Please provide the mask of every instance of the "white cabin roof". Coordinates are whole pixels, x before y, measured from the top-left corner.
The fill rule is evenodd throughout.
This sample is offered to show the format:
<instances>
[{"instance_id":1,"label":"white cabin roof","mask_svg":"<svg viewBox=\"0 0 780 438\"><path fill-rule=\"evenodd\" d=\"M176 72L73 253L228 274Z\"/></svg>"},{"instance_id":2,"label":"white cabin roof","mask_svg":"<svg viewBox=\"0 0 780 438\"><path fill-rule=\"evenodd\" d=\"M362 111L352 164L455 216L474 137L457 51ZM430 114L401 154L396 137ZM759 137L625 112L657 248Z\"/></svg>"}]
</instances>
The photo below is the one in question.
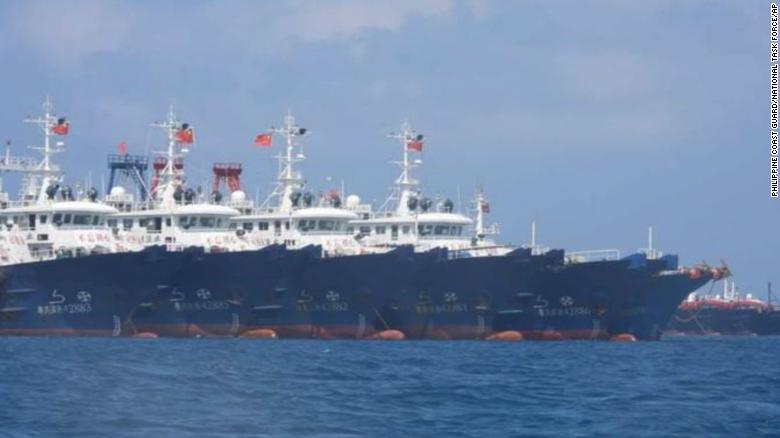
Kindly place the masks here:
<instances>
[{"instance_id":1,"label":"white cabin roof","mask_svg":"<svg viewBox=\"0 0 780 438\"><path fill-rule=\"evenodd\" d=\"M396 215L384 217L376 217L369 219L352 221L356 224L411 224L415 223L420 224L439 224L462 225L469 225L473 224L473 220L463 215L454 213L434 212L422 213L417 215L401 216Z\"/></svg>"},{"instance_id":2,"label":"white cabin roof","mask_svg":"<svg viewBox=\"0 0 780 438\"><path fill-rule=\"evenodd\" d=\"M189 204L187 205L179 206L171 213L175 215L211 215L230 216L228 217L236 216L241 213L237 210L223 205L207 204Z\"/></svg>"},{"instance_id":3,"label":"white cabin roof","mask_svg":"<svg viewBox=\"0 0 780 438\"><path fill-rule=\"evenodd\" d=\"M293 211L291 217L296 218L310 218L315 219L319 218L328 219L340 219L353 220L358 218L359 216L354 212L337 208L321 207L314 207L310 208L304 208Z\"/></svg>"},{"instance_id":4,"label":"white cabin roof","mask_svg":"<svg viewBox=\"0 0 780 438\"><path fill-rule=\"evenodd\" d=\"M143 218L147 217L166 216L202 215L221 216L226 216L231 217L239 215L240 212L232 208L224 206L211 204L190 204L188 205L178 206L174 208L156 208L145 210L141 209L128 211L121 211L115 215L120 218L134 218L138 217Z\"/></svg>"},{"instance_id":5,"label":"white cabin roof","mask_svg":"<svg viewBox=\"0 0 780 438\"><path fill-rule=\"evenodd\" d=\"M263 220L286 219L343 219L351 221L360 217L352 211L338 208L328 207L309 207L307 208L302 208L291 211L276 211L264 213L256 213L238 216L233 219L237 221L244 220Z\"/></svg>"},{"instance_id":6,"label":"white cabin roof","mask_svg":"<svg viewBox=\"0 0 780 438\"><path fill-rule=\"evenodd\" d=\"M0 214L21 214L32 213L55 212L74 212L100 214L114 214L119 211L113 207L99 203L84 201L61 201L44 204L34 204L26 206L9 208L0 210Z\"/></svg>"}]
</instances>

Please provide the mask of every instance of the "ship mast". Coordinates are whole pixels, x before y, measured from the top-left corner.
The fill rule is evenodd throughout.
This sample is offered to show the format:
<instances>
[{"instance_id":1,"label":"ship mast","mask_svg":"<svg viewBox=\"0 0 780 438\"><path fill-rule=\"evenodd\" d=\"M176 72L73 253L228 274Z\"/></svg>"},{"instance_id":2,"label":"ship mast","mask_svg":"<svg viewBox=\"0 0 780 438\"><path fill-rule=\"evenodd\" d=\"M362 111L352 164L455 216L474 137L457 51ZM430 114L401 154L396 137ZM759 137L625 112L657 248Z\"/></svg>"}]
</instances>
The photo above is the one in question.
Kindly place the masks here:
<instances>
[{"instance_id":1,"label":"ship mast","mask_svg":"<svg viewBox=\"0 0 780 438\"><path fill-rule=\"evenodd\" d=\"M163 122L154 122L150 126L161 129L165 132L167 139L167 147L165 151L157 151L158 156L165 160L165 164L158 176L159 179L157 185L153 188L152 197L159 199L161 204L167 206L171 206L175 205L174 193L183 185L184 172L181 163L183 158L189 150L177 139L177 134L183 128L183 123L177 119L174 110L173 105L171 105L167 115L167 119Z\"/></svg>"},{"instance_id":2,"label":"ship mast","mask_svg":"<svg viewBox=\"0 0 780 438\"><path fill-rule=\"evenodd\" d=\"M393 138L398 140L402 147L402 161L394 161L393 163L398 164L401 169L401 174L396 180L394 190L379 210L387 211L395 202L396 206L396 214L403 216L407 216L414 213L409 209L408 202L410 198L419 196L420 191L419 186L419 181L412 177L411 171L423 162L419 159L410 159L409 155L411 142L421 142L423 135L414 130L408 121L404 121L401 126L400 132L388 134L388 138Z\"/></svg>"},{"instance_id":3,"label":"ship mast","mask_svg":"<svg viewBox=\"0 0 780 438\"><path fill-rule=\"evenodd\" d=\"M43 203L47 198L46 190L49 186L60 182L62 174L59 166L52 162L52 155L63 151L64 143L59 140L52 145L53 128L59 123L54 111L54 106L48 96L43 105L44 115L37 117L26 117L23 122L37 125L43 131L44 137L43 146L27 146L40 152L43 158L39 161L29 157L16 157L10 155L10 149L6 149L6 153L0 164L0 171L11 172L20 172L25 173L22 190L22 200L26 202L32 200L38 203Z\"/></svg>"},{"instance_id":4,"label":"ship mast","mask_svg":"<svg viewBox=\"0 0 780 438\"><path fill-rule=\"evenodd\" d=\"M295 169L296 164L305 161L302 144L295 139L307 134L307 129L297 125L290 111L284 118L284 124L281 128L270 127L269 132L281 135L285 141L285 151L276 156L278 160L278 174L275 184L275 188L262 205L266 207L274 205L273 200L276 199L275 207L282 211L288 212L293 210L293 194L300 190L304 187L304 181L301 173Z\"/></svg>"}]
</instances>

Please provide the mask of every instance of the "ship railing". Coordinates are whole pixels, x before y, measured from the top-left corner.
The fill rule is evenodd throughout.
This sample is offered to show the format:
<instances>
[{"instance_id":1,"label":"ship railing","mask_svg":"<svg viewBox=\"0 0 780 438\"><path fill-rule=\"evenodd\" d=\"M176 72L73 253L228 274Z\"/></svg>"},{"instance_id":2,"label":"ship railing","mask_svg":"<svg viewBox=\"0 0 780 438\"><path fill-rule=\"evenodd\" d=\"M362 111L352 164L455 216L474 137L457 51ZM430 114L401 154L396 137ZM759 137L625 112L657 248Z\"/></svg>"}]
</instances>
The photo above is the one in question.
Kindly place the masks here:
<instances>
[{"instance_id":1,"label":"ship railing","mask_svg":"<svg viewBox=\"0 0 780 438\"><path fill-rule=\"evenodd\" d=\"M306 236L310 236L314 237L319 236L341 236L352 239L354 236L354 234L344 230L303 230L299 229L298 231L301 235Z\"/></svg>"},{"instance_id":2,"label":"ship railing","mask_svg":"<svg viewBox=\"0 0 780 438\"><path fill-rule=\"evenodd\" d=\"M599 250L590 250L569 252L565 254L566 263L579 263L599 261L615 261L621 259L620 251L616 249L603 249Z\"/></svg>"},{"instance_id":3,"label":"ship railing","mask_svg":"<svg viewBox=\"0 0 780 438\"><path fill-rule=\"evenodd\" d=\"M8 201L5 206L7 208L11 208L26 207L31 206L38 205L38 203L37 199L29 199L27 200L16 200Z\"/></svg>"},{"instance_id":4,"label":"ship railing","mask_svg":"<svg viewBox=\"0 0 780 438\"><path fill-rule=\"evenodd\" d=\"M447 255L448 259L454 259L487 256L501 256L506 254L517 248L517 247L509 245L479 245L466 248L450 249L448 250Z\"/></svg>"},{"instance_id":5,"label":"ship railing","mask_svg":"<svg viewBox=\"0 0 780 438\"><path fill-rule=\"evenodd\" d=\"M9 156L5 155L0 157L0 170L7 171L19 171L23 172L35 169L39 165L39 161L35 158L29 157ZM57 166L53 166L55 171L59 170Z\"/></svg>"},{"instance_id":6,"label":"ship railing","mask_svg":"<svg viewBox=\"0 0 780 438\"><path fill-rule=\"evenodd\" d=\"M370 204L357 204L359 205L345 207L345 209L359 214L367 214L371 215L372 211L372 208Z\"/></svg>"},{"instance_id":7,"label":"ship railing","mask_svg":"<svg viewBox=\"0 0 780 438\"><path fill-rule=\"evenodd\" d=\"M281 209L273 207L254 207L250 212L251 215L267 215L271 214L280 213Z\"/></svg>"},{"instance_id":8,"label":"ship railing","mask_svg":"<svg viewBox=\"0 0 780 438\"><path fill-rule=\"evenodd\" d=\"M447 241L462 241L470 243L471 239L466 236L462 235L432 235L428 234L424 235L417 234L417 238L422 241L434 241L438 240Z\"/></svg>"},{"instance_id":9,"label":"ship railing","mask_svg":"<svg viewBox=\"0 0 780 438\"><path fill-rule=\"evenodd\" d=\"M224 201L223 205L232 208L243 211L254 211L254 202L251 200L229 200L225 202Z\"/></svg>"}]
</instances>

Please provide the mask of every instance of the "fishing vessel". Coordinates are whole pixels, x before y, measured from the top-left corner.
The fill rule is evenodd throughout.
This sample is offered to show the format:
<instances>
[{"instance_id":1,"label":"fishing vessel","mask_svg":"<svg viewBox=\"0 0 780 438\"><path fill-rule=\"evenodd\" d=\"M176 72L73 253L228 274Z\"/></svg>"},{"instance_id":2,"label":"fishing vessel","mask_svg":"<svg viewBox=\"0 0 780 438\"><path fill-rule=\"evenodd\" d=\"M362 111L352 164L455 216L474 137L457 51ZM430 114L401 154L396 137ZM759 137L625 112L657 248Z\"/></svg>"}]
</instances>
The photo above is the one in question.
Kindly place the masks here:
<instances>
[{"instance_id":1,"label":"fishing vessel","mask_svg":"<svg viewBox=\"0 0 780 438\"><path fill-rule=\"evenodd\" d=\"M479 339L511 332L529 339L598 339L627 334L640 339L658 339L675 306L690 292L705 282L723 275L719 270L702 270L696 278L690 278L686 269L677 267L677 256L663 256L652 248L652 237L647 251L623 258L617 250L606 250L571 252L546 248L536 244L535 224L532 223L531 244L518 249L492 241L496 226L485 226L485 216L491 209L481 190L477 193L473 219L457 212L452 201L446 198L434 199L425 196L411 172L423 162L410 154L422 152L424 136L404 122L399 132L389 135L400 143L402 151L401 172L390 195L377 212L363 212L361 218L353 221L357 239L368 246L381 247L412 245L418 251L445 249L447 254L416 273L416 287L394 297L381 319L394 322L390 326L413 338Z\"/></svg>"},{"instance_id":2,"label":"fishing vessel","mask_svg":"<svg viewBox=\"0 0 780 438\"><path fill-rule=\"evenodd\" d=\"M7 226L0 231L3 288L0 302L6 333L96 334L158 336L215 336L416 339L604 339L618 335L657 340L678 303L691 291L705 283L727 275L727 269L705 267L679 268L676 256L663 256L652 248L625 258L616 251L567 252L538 246L533 223L531 245L517 248L495 243L496 227L485 224L490 207L483 192L477 192L472 217L462 214L451 199L426 197L410 171L422 163L412 155L423 150L423 136L406 123L392 136L402 147L401 173L387 201L375 212L355 195L344 196L343 189L314 194L295 165L305 160L300 139L307 133L289 113L281 126L260 133L255 144L271 147L275 135L284 139L277 176L272 194L259 207L247 199L240 180L240 164L217 163L211 194L195 188L185 179L184 158L195 141L193 127L169 111L165 121L151 125L164 131L166 147L151 160L154 173L148 187L143 176L149 160L122 152L108 157L112 174L105 202L99 202L97 190L64 187L59 169L49 158L61 145L50 146L50 136L67 134L66 120L55 117L47 107L45 116L36 120L45 132L44 159L40 162L6 156L4 167L26 173L20 205L5 200L0 216ZM139 187L135 194L115 183L114 170L122 170ZM223 179L231 192L224 198L219 189Z\"/></svg>"},{"instance_id":3,"label":"fishing vessel","mask_svg":"<svg viewBox=\"0 0 780 438\"><path fill-rule=\"evenodd\" d=\"M668 330L670 334L705 335L748 335L780 333L771 322L776 311L771 303L758 299L751 294L745 294L739 291L734 281L724 281L722 292L717 294L708 293L704 294L694 293L690 294L684 302L680 304L669 324Z\"/></svg>"},{"instance_id":4,"label":"fishing vessel","mask_svg":"<svg viewBox=\"0 0 780 438\"><path fill-rule=\"evenodd\" d=\"M67 119L55 116L53 103L47 98L42 116L24 120L37 126L43 133L44 145L30 147L41 152L42 159L12 156L9 149L0 162L0 171L23 173L19 201L11 201L7 193L1 194L0 223L5 224L0 234L1 256L0 271L0 333L16 335L98 335L115 336L132 334L128 322L131 313L143 299L170 288L169 277L178 267L180 259L167 253L164 248L152 248L142 251L140 246L130 247L116 239L106 224L106 219L117 210L99 202L95 188L82 189L65 186L63 174L51 157L65 148L62 139L68 134L70 124Z\"/></svg>"},{"instance_id":5,"label":"fishing vessel","mask_svg":"<svg viewBox=\"0 0 780 438\"><path fill-rule=\"evenodd\" d=\"M169 251L183 254L184 264L171 279L172 287L166 292L141 303L131 316L134 330L147 336L193 337L200 336L235 336L244 331L251 306L249 296L253 294L270 293L278 280L294 273L287 264L294 266L301 257L289 254L282 245L253 245L242 233L231 228L231 219L239 214L239 210L220 204L217 189L208 195L188 184L183 161L194 142L194 126L179 120L171 107L165 121L153 123L152 127L161 129L165 139L165 149L157 152L153 160L153 175L148 191L143 176L145 158L123 154L108 157L111 170L120 169L136 177L131 179L136 183L140 201L124 187L114 184L115 179L112 174L110 192L107 201L118 209L109 222L121 240L147 246L164 245ZM235 174L231 199L236 202L241 194L240 181ZM214 166L215 178L219 171L227 168Z\"/></svg>"},{"instance_id":6,"label":"fishing vessel","mask_svg":"<svg viewBox=\"0 0 780 438\"><path fill-rule=\"evenodd\" d=\"M233 220L235 230L255 245L285 244L289 250L309 251L309 261L285 284L275 287L273 294L255 294L254 298L261 300L254 307L252 331L263 330L270 331L282 337L325 338L367 338L384 336L383 332L391 330L380 309L397 298L398 294L414 289L416 276L425 260L435 258L437 254L416 254L411 246L385 247L366 244L355 238L352 222L368 207L361 204L358 195L350 195L342 202L343 191L332 189L318 196L306 184L302 173L296 166L305 160L301 139L309 132L298 124L289 112L279 128L272 127L259 134L257 144L262 147L272 147L274 137L282 139L282 149L278 155L279 170L272 192L258 208L245 202L229 204L243 212Z\"/></svg>"}]
</instances>

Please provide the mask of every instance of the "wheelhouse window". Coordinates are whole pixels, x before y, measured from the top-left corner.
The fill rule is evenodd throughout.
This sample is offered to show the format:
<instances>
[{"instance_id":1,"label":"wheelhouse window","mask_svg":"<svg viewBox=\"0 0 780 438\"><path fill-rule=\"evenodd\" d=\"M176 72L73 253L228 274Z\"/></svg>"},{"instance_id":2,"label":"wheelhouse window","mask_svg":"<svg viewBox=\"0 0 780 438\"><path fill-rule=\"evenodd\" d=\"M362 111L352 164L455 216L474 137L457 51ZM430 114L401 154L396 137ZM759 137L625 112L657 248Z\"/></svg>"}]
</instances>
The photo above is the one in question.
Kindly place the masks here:
<instances>
[{"instance_id":1,"label":"wheelhouse window","mask_svg":"<svg viewBox=\"0 0 780 438\"><path fill-rule=\"evenodd\" d=\"M269 225L268 222L257 222L258 230L262 231L266 231L269 229Z\"/></svg>"},{"instance_id":2,"label":"wheelhouse window","mask_svg":"<svg viewBox=\"0 0 780 438\"><path fill-rule=\"evenodd\" d=\"M418 225L418 234L421 236L425 236L429 235L433 232L433 228L432 225Z\"/></svg>"},{"instance_id":3,"label":"wheelhouse window","mask_svg":"<svg viewBox=\"0 0 780 438\"><path fill-rule=\"evenodd\" d=\"M242 225L242 229L246 231L252 231L253 229L253 223L249 222L244 222Z\"/></svg>"},{"instance_id":4,"label":"wheelhouse window","mask_svg":"<svg viewBox=\"0 0 780 438\"><path fill-rule=\"evenodd\" d=\"M376 234L380 235L384 235L386 232L386 227L384 226L377 226L375 229Z\"/></svg>"},{"instance_id":5,"label":"wheelhouse window","mask_svg":"<svg viewBox=\"0 0 780 438\"><path fill-rule=\"evenodd\" d=\"M41 224L45 224L47 223L48 215L40 215L39 217L39 221Z\"/></svg>"},{"instance_id":6,"label":"wheelhouse window","mask_svg":"<svg viewBox=\"0 0 780 438\"><path fill-rule=\"evenodd\" d=\"M450 227L446 225L436 225L434 228L434 234L437 235L450 235L449 231Z\"/></svg>"},{"instance_id":7,"label":"wheelhouse window","mask_svg":"<svg viewBox=\"0 0 780 438\"><path fill-rule=\"evenodd\" d=\"M403 226L402 227L402 234L406 235L410 234L411 228L409 225L405 225Z\"/></svg>"},{"instance_id":8,"label":"wheelhouse window","mask_svg":"<svg viewBox=\"0 0 780 438\"><path fill-rule=\"evenodd\" d=\"M70 214L65 214L64 217L64 224L69 224L71 223L72 215Z\"/></svg>"},{"instance_id":9,"label":"wheelhouse window","mask_svg":"<svg viewBox=\"0 0 780 438\"><path fill-rule=\"evenodd\" d=\"M122 221L122 225L124 230L129 230L131 229L133 224L133 220L131 219L123 219Z\"/></svg>"},{"instance_id":10,"label":"wheelhouse window","mask_svg":"<svg viewBox=\"0 0 780 438\"><path fill-rule=\"evenodd\" d=\"M323 231L334 231L336 228L336 222L332 220L319 220L318 223L318 230Z\"/></svg>"},{"instance_id":11,"label":"wheelhouse window","mask_svg":"<svg viewBox=\"0 0 780 438\"><path fill-rule=\"evenodd\" d=\"M108 227L111 228L117 228L118 224L118 221L115 219L109 219L108 222Z\"/></svg>"},{"instance_id":12,"label":"wheelhouse window","mask_svg":"<svg viewBox=\"0 0 780 438\"><path fill-rule=\"evenodd\" d=\"M198 223L200 227L205 228L213 228L217 225L216 223L216 219L217 218L204 216L205 217L200 217Z\"/></svg>"}]
</instances>

